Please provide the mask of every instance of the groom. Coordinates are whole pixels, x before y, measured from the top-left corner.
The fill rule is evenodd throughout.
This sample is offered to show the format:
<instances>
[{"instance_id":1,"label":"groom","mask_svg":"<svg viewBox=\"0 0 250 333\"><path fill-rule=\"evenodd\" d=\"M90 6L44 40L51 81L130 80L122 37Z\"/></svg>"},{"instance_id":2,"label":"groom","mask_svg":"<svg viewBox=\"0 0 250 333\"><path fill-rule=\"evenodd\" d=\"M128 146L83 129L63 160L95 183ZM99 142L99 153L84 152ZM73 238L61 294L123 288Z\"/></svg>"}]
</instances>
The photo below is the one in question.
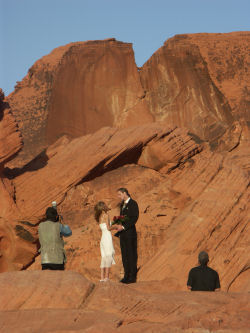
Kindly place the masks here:
<instances>
[{"instance_id":1,"label":"groom","mask_svg":"<svg viewBox=\"0 0 250 333\"><path fill-rule=\"evenodd\" d=\"M137 268L137 234L135 225L138 219L139 215L139 211L137 202L131 198L127 189L125 188L119 188L117 192L118 192L118 196L121 200L120 211L120 215L123 215L127 217L127 220L117 227L119 232L118 233L118 237L120 237L120 245L121 249L122 259L124 270L124 278L120 282L128 284L136 282Z\"/></svg>"}]
</instances>

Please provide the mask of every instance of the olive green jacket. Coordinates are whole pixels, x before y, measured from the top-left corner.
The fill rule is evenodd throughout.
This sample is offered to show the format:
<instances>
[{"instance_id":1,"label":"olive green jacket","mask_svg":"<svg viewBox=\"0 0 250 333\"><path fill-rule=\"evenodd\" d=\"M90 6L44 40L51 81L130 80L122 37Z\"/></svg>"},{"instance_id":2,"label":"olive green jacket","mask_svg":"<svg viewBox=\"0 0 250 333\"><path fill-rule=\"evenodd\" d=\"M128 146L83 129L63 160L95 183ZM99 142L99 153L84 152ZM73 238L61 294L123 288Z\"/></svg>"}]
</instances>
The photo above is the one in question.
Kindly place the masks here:
<instances>
[{"instance_id":1,"label":"olive green jacket","mask_svg":"<svg viewBox=\"0 0 250 333\"><path fill-rule=\"evenodd\" d=\"M41 263L44 264L48 263L55 264L62 264L66 262L66 256L64 248L64 242L60 234L60 222L45 221L45 222L40 223L38 230L39 236L40 245L41 245L39 252L41 253Z\"/></svg>"}]
</instances>

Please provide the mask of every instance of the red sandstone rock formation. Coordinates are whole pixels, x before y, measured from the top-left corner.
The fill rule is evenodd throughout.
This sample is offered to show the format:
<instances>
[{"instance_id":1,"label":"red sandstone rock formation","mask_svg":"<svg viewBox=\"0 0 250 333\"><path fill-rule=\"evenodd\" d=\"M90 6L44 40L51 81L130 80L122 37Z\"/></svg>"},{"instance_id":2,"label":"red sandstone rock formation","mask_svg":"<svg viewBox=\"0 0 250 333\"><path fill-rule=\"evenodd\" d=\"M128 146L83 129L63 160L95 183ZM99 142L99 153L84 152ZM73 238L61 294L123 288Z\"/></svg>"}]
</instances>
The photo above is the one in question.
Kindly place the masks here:
<instances>
[{"instance_id":1,"label":"red sandstone rock formation","mask_svg":"<svg viewBox=\"0 0 250 333\"><path fill-rule=\"evenodd\" d=\"M22 143L20 131L18 130L18 126L13 116L10 108L4 97L2 90L0 88L0 199L0 272L10 270L17 269L18 265L12 264L16 256L16 249L20 250L14 230L15 224L11 222L17 215L17 209L14 201L15 191L12 182L3 175L4 165L18 153L22 147ZM30 257L25 260L30 261Z\"/></svg>"},{"instance_id":2,"label":"red sandstone rock formation","mask_svg":"<svg viewBox=\"0 0 250 333\"><path fill-rule=\"evenodd\" d=\"M199 47L202 56L206 62L211 79L219 90L224 95L230 106L234 120L244 119L249 121L250 117L249 112L249 77L248 68L250 60L249 44L250 42L250 33L242 31L225 34L196 34L188 35L191 44L193 43Z\"/></svg>"},{"instance_id":3,"label":"red sandstone rock formation","mask_svg":"<svg viewBox=\"0 0 250 333\"><path fill-rule=\"evenodd\" d=\"M5 164L15 156L19 152L22 147L22 143L21 134L8 103L4 99L4 95L0 89L0 199L0 272L21 269L32 262L37 250L35 234L25 223L25 221L21 221L20 213L15 202L15 188L11 179L9 179L5 176L4 169Z\"/></svg>"},{"instance_id":4,"label":"red sandstone rock formation","mask_svg":"<svg viewBox=\"0 0 250 333\"><path fill-rule=\"evenodd\" d=\"M82 276L74 272L67 272L67 274L47 271L42 273L37 271L31 272L21 271L23 272L10 272L0 275L1 285L1 300L0 311L23 309L55 308L59 309L72 308L79 308L84 300L89 294L94 285Z\"/></svg>"},{"instance_id":5,"label":"red sandstone rock formation","mask_svg":"<svg viewBox=\"0 0 250 333\"><path fill-rule=\"evenodd\" d=\"M234 130L239 132L239 136L237 141L235 143L234 147L230 150L228 155L231 157L235 164L237 164L247 172L250 173L250 161L249 157L250 137L250 132L249 127L246 121L243 121L240 126L241 127Z\"/></svg>"},{"instance_id":6,"label":"red sandstone rock formation","mask_svg":"<svg viewBox=\"0 0 250 333\"><path fill-rule=\"evenodd\" d=\"M4 99L4 95L1 88L0 91L0 164L2 167L4 163L6 163L18 153L22 147L22 143L20 131L18 130L18 126L13 116L10 108L8 104Z\"/></svg>"},{"instance_id":7,"label":"red sandstone rock formation","mask_svg":"<svg viewBox=\"0 0 250 333\"><path fill-rule=\"evenodd\" d=\"M178 193L187 198L187 203L167 228L165 241L151 260L146 263L139 272L140 280L151 280L153 275L158 280L176 281L176 288L184 289L189 269L197 264L197 254L204 249L210 253L210 263L220 274L223 290L230 290L232 284L243 273L250 278L249 262L245 254L246 248L249 241L249 176L230 160L219 155L203 152L190 160L191 164L187 163L183 170L178 170L170 176L173 185L172 189L178 197ZM248 290L249 286L247 282L242 281L241 290Z\"/></svg>"},{"instance_id":8,"label":"red sandstone rock formation","mask_svg":"<svg viewBox=\"0 0 250 333\"><path fill-rule=\"evenodd\" d=\"M4 165L18 153L22 147L21 133L18 129L18 126L13 116L10 108L8 104L4 99L4 94L0 88L0 193L1 197L0 204L0 217L5 217L14 213L15 208L14 199L14 189L10 181L4 177L3 172Z\"/></svg>"},{"instance_id":9,"label":"red sandstone rock formation","mask_svg":"<svg viewBox=\"0 0 250 333\"><path fill-rule=\"evenodd\" d=\"M157 120L164 120L181 127L187 127L193 133L199 136L202 140L209 141L213 145L218 145L218 140L231 126L234 119L249 119L249 95L246 90L249 85L249 76L247 72L247 67L249 63L249 53L248 49L250 40L249 31L229 34L208 34L178 35L166 41L164 45L144 64L140 71L142 85L146 92L146 100L150 110Z\"/></svg>"},{"instance_id":10,"label":"red sandstone rock formation","mask_svg":"<svg viewBox=\"0 0 250 333\"><path fill-rule=\"evenodd\" d=\"M249 313L250 295L245 293L168 292L163 284L156 282L142 282L128 286L117 283L99 283L94 285L79 274L71 272L18 272L4 273L0 275L0 314L1 330L6 333L14 332L23 333L30 329L34 332L115 332L119 331L135 333L144 332L164 332L168 331L173 333L190 332L202 333L206 331L232 333L247 332L250 324Z\"/></svg>"},{"instance_id":11,"label":"red sandstone rock formation","mask_svg":"<svg viewBox=\"0 0 250 333\"><path fill-rule=\"evenodd\" d=\"M176 165L188 154L192 155L199 151L198 145L188 136L181 136L181 131L168 128L165 123L154 123L138 127L132 127L121 130L105 127L98 131L94 134L75 139L70 142L60 151L51 158L34 171L25 172L15 178L14 181L16 197L16 203L22 215L29 219L37 218L37 222L43 216L46 208L54 199L61 203L71 188L79 184L100 176L104 173L123 165L127 164L136 163L140 156L143 148L149 142L161 142L161 137L168 137L170 142L167 148L172 149L172 153L179 149L179 159L172 158L172 165ZM187 140L188 144L184 145L185 150L184 155L181 152L181 145L177 140ZM39 191L34 190L38 185ZM178 139L174 139L178 134Z\"/></svg>"},{"instance_id":12,"label":"red sandstone rock formation","mask_svg":"<svg viewBox=\"0 0 250 333\"><path fill-rule=\"evenodd\" d=\"M145 330L163 332L168 324L172 332L203 332L205 328L213 331L242 332L249 326L247 314L250 275L248 255L249 248L249 133L247 109L248 99L245 87L249 79L246 74L247 45L250 33L227 34L205 34L176 36L165 43L138 72L135 65L131 45L111 40L71 44L57 49L37 62L8 98L20 125L26 147L19 159L12 160L1 174L0 192L1 196L0 243L0 271L28 268L29 272L1 275L5 292L0 294L7 299L24 288L21 304L17 297L3 304L3 310L16 310L9 313L3 311L0 316L5 316L2 328L15 333L16 325L7 323L15 318L20 333L27 323L27 311L34 317L33 327L37 326L41 315L46 317L46 331L75 331L85 329L103 332L115 330L140 332ZM112 207L111 216L117 215L116 189L125 185L140 205L140 217L137 224L139 263L138 284L126 286L116 284L97 286L91 291L91 284L67 271L64 275L54 275L49 290L55 296L49 300L44 294L51 272L41 273L32 271L40 268L40 257L35 258L37 254L37 226L51 200L57 200L60 212L73 230L73 236L67 239L66 246L68 261L66 270L75 270L96 283L99 279L100 251L99 247L100 231L93 217L93 207L98 200L104 200ZM240 296L232 294L195 294L185 293L188 270L196 265L199 250L207 250L210 255L210 265L219 272L223 291L244 292ZM0 169L21 148L20 138L10 111L2 96L1 103L4 117L0 119L0 142L9 142L0 146ZM112 268L112 281L118 281L123 272L118 239L114 238L117 264ZM70 307L70 312L55 310L56 302L61 308ZM67 292L53 286L54 280L66 288ZM61 318L60 325L56 325L51 318ZM73 284L75 288L71 298L68 293ZM31 295L37 285L42 286ZM147 124L139 126L141 119ZM227 48L226 56L220 54Z\"/></svg>"},{"instance_id":13,"label":"red sandstone rock formation","mask_svg":"<svg viewBox=\"0 0 250 333\"><path fill-rule=\"evenodd\" d=\"M46 208L55 200L64 207L63 212L71 216L70 221L78 226L76 211L74 205L74 199L68 200L77 185L87 182L126 164L137 163L143 149L150 142L154 147L154 141L156 145L163 144L164 151L172 168L184 162L188 156L193 156L202 149L187 135L186 131L174 128L170 129L163 123L153 123L153 124L119 130L114 128L104 128L94 134L86 136L69 141L65 138L60 140L49 148L45 153L21 170L14 170L10 177L17 173L12 181L15 189L15 200L19 214L19 220L15 222L15 229L21 239L31 245L30 253L23 256L19 255L18 260L11 257L10 261L17 261L23 267L32 262L37 253L36 243L37 237L36 225L44 216ZM74 194L78 197L77 201L81 207L87 198L80 195ZM95 202L92 202L88 217L92 219L92 210ZM118 178L117 188L121 186ZM140 174L141 168L137 168ZM158 179L162 177L156 175Z\"/></svg>"},{"instance_id":14,"label":"red sandstone rock formation","mask_svg":"<svg viewBox=\"0 0 250 333\"><path fill-rule=\"evenodd\" d=\"M26 77L16 87L14 92L8 96L8 100L17 119L24 137L24 148L21 156L26 162L34 157L50 144L57 140L61 136L77 137L92 133L105 126L125 126L151 122L153 118L147 109L145 102L141 101L144 94L135 62L131 44L119 42L114 39L110 39L102 41L93 41L73 43L56 49L36 62L30 69Z\"/></svg>"},{"instance_id":15,"label":"red sandstone rock formation","mask_svg":"<svg viewBox=\"0 0 250 333\"><path fill-rule=\"evenodd\" d=\"M138 234L139 263L140 269L138 277L140 281L156 279L164 281L170 290L185 290L187 277L189 269L196 265L198 252L206 249L210 254L212 267L220 273L222 289L226 291L237 286L241 291L249 289L249 264L246 252L249 241L248 223L249 209L249 177L232 159L216 153L212 153L207 150L185 159L175 159L178 152L187 153L186 149L190 141L183 142L180 138L185 138L177 135L174 141L176 130L162 138L166 156L173 156L172 160L168 160L165 168L160 169L160 173L150 168L146 168L139 165L126 165L112 171L108 171L98 177L87 179L80 184L71 187L60 204L59 208L65 219L74 229L74 234L67 242L66 248L68 257L67 269L78 271L90 279L99 280L100 252L99 248L100 230L93 217L93 207L98 200L105 200L112 208L111 217L119 212L115 209L117 202L115 195L116 189L125 184L138 202L140 209L140 217L137 224ZM115 237L114 242L116 251L117 265L112 269L113 279L118 280L123 271L120 257L119 242ZM155 144L160 144L159 136L150 141L145 147L143 151ZM40 269L40 258L31 269ZM189 152L199 151L198 147L193 144L193 148L189 148ZM119 132L121 138L127 129ZM45 180L42 188L46 188ZM139 133L138 128L134 135ZM23 176L22 184L25 185ZM49 194L47 189L43 191Z\"/></svg>"},{"instance_id":16,"label":"red sandstone rock formation","mask_svg":"<svg viewBox=\"0 0 250 333\"><path fill-rule=\"evenodd\" d=\"M131 44L119 42L114 39L73 43L58 48L36 62L30 69L26 77L18 84L8 100L19 123L24 138L25 146L16 163L22 165L34 157L50 144L63 135L78 137L95 131L105 126L123 127L160 120L166 120L172 125L187 128L202 140L209 141L213 148L220 146L223 135L231 129L235 120L245 119L249 121L247 112L249 103L247 89L249 82L247 71L249 53L247 49L250 36L248 32L226 34L210 34L178 35L166 42L145 64L138 73L135 63ZM223 149L231 149L223 144Z\"/></svg>"}]
</instances>

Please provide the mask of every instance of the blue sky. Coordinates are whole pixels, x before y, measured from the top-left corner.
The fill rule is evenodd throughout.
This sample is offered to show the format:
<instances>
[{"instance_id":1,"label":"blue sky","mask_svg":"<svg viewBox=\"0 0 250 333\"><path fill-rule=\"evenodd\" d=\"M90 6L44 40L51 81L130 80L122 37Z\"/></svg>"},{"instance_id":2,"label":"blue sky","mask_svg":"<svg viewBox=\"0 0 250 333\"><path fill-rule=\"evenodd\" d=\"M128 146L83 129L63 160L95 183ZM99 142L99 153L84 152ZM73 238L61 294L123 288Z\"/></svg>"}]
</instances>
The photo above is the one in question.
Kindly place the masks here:
<instances>
[{"instance_id":1,"label":"blue sky","mask_svg":"<svg viewBox=\"0 0 250 333\"><path fill-rule=\"evenodd\" d=\"M169 38L177 34L207 32L225 32L249 30L250 22L250 0L130 0L0 0L0 86L7 96L13 90L17 80L21 81L36 60L49 53L56 47L75 41L95 40L113 37L124 42L132 42L137 65L142 66L147 59Z\"/></svg>"}]
</instances>

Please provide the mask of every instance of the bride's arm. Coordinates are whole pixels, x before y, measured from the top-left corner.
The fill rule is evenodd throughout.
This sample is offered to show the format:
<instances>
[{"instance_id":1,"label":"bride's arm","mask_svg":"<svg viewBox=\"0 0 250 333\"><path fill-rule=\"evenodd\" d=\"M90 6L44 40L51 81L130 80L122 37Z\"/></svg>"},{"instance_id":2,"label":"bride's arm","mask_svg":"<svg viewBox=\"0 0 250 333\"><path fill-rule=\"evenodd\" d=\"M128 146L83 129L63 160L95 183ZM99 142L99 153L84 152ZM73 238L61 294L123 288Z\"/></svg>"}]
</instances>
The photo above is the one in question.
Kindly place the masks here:
<instances>
[{"instance_id":1,"label":"bride's arm","mask_svg":"<svg viewBox=\"0 0 250 333\"><path fill-rule=\"evenodd\" d=\"M112 227L111 222L108 212L106 215L107 215L106 220L107 229L110 231L111 230L116 230L117 228L116 224L115 226L114 224Z\"/></svg>"}]
</instances>

